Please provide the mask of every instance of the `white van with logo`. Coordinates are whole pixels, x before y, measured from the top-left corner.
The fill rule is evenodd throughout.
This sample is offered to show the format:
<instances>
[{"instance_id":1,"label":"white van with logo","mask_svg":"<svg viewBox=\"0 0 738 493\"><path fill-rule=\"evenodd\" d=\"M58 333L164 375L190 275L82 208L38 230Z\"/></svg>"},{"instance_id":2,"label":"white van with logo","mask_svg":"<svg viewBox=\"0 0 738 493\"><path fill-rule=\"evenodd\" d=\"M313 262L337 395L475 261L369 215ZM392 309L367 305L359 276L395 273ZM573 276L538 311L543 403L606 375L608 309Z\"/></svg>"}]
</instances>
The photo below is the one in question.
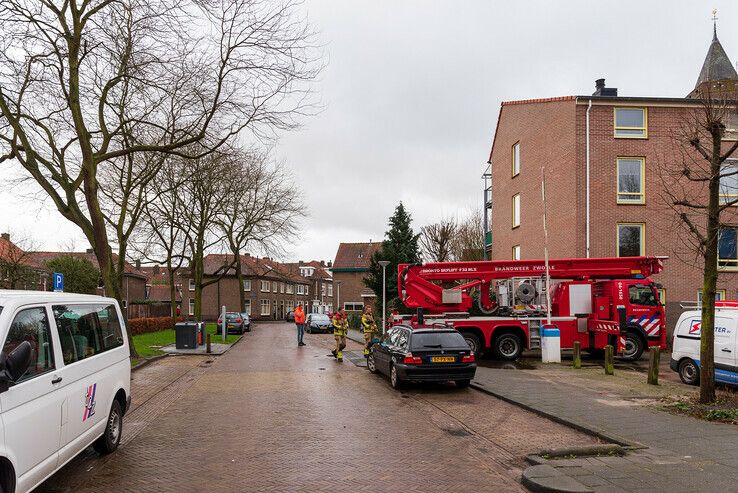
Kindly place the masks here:
<instances>
[{"instance_id":1,"label":"white van with logo","mask_svg":"<svg viewBox=\"0 0 738 493\"><path fill-rule=\"evenodd\" d=\"M691 310L683 313L675 326L673 340L673 349L670 364L671 369L678 372L682 381L687 384L698 385L699 381L701 324L701 310ZM738 307L716 306L714 329L714 346L715 380L720 383L738 385L738 347L736 337L738 326Z\"/></svg>"},{"instance_id":2,"label":"white van with logo","mask_svg":"<svg viewBox=\"0 0 738 493\"><path fill-rule=\"evenodd\" d=\"M0 434L0 493L23 493L33 489L91 444L99 453L109 453L115 450L120 442L123 416L130 405L130 354L123 317L117 302L112 298L64 293L0 290Z\"/></svg>"}]
</instances>

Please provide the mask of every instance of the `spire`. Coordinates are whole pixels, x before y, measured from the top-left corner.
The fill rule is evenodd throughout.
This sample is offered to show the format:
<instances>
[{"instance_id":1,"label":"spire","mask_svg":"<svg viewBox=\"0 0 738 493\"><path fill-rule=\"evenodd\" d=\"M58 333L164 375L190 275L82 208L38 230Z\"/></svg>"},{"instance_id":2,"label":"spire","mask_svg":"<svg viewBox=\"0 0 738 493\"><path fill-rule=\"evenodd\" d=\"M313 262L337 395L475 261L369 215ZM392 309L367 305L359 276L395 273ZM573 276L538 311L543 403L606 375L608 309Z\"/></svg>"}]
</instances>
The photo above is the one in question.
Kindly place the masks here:
<instances>
[{"instance_id":1,"label":"spire","mask_svg":"<svg viewBox=\"0 0 738 493\"><path fill-rule=\"evenodd\" d=\"M694 89L690 95L692 98L698 92L697 90L706 83L711 83L723 81L732 81L734 85L738 80L738 73L729 58L721 44L717 36L716 24L717 18L717 11L713 9L713 38L708 50L707 54Z\"/></svg>"}]
</instances>

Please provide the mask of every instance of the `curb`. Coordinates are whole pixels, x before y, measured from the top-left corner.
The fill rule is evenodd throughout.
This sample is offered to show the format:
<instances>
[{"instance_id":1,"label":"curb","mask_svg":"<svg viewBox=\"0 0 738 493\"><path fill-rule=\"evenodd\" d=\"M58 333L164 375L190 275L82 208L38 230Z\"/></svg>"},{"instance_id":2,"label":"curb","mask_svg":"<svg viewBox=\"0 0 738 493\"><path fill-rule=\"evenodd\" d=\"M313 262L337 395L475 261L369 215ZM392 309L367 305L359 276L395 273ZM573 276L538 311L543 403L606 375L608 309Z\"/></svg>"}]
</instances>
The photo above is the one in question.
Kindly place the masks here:
<instances>
[{"instance_id":1,"label":"curb","mask_svg":"<svg viewBox=\"0 0 738 493\"><path fill-rule=\"evenodd\" d=\"M143 359L140 363L135 366L131 368L131 372L134 372L154 362L169 356L168 354L161 354L163 355L158 355Z\"/></svg>"},{"instance_id":2,"label":"curb","mask_svg":"<svg viewBox=\"0 0 738 493\"><path fill-rule=\"evenodd\" d=\"M629 450L642 449L649 448L637 442L632 442L623 438L608 434L598 430L547 412L529 405L520 402L502 394L485 388L482 384L472 381L470 387L481 392L492 396L561 424L565 425L582 432L609 442L623 447Z\"/></svg>"},{"instance_id":3,"label":"curb","mask_svg":"<svg viewBox=\"0 0 738 493\"><path fill-rule=\"evenodd\" d=\"M522 475L521 483L532 492L537 493L593 493L593 490L572 478L565 475L552 466L546 465L536 465L526 468Z\"/></svg>"}]
</instances>

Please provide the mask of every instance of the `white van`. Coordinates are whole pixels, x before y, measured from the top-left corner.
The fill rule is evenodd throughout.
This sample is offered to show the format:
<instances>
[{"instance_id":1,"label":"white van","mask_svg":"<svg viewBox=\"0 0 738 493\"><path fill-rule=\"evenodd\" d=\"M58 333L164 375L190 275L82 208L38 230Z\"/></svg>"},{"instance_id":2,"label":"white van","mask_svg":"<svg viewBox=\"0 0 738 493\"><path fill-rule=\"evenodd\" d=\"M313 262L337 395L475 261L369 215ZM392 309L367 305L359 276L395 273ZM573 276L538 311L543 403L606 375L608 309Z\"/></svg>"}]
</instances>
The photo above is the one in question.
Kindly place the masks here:
<instances>
[{"instance_id":1,"label":"white van","mask_svg":"<svg viewBox=\"0 0 738 493\"><path fill-rule=\"evenodd\" d=\"M701 330L701 310L690 310L682 313L674 329L673 342L673 349L670 364L671 369L678 372L682 381L687 384L694 385L699 385L700 346ZM715 382L738 385L738 344L736 338L738 326L738 306L716 306L715 315L714 342Z\"/></svg>"},{"instance_id":2,"label":"white van","mask_svg":"<svg viewBox=\"0 0 738 493\"><path fill-rule=\"evenodd\" d=\"M130 405L130 355L123 316L115 299L96 296L45 292L0 290L0 470L0 493L23 493L33 489L91 444L102 454L114 451L120 442L123 416Z\"/></svg>"}]
</instances>

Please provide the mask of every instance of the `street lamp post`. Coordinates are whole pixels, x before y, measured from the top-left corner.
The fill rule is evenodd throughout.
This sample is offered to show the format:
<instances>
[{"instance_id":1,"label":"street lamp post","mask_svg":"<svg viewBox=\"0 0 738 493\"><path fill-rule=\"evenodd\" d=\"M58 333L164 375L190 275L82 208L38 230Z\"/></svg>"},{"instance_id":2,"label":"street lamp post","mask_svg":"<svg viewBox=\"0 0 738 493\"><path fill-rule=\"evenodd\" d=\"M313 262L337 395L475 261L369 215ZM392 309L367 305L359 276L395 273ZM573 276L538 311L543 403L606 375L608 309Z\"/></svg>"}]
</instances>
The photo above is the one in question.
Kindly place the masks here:
<instances>
[{"instance_id":1,"label":"street lamp post","mask_svg":"<svg viewBox=\"0 0 738 493\"><path fill-rule=\"evenodd\" d=\"M384 260L382 260L377 262L383 268L383 275L382 298L382 333L384 333L386 326L386 268L391 262Z\"/></svg>"},{"instance_id":2,"label":"street lamp post","mask_svg":"<svg viewBox=\"0 0 738 493\"><path fill-rule=\"evenodd\" d=\"M333 310L334 313L340 310L340 286L342 281L338 280L335 280L334 283L336 285L337 291L336 305Z\"/></svg>"}]
</instances>

